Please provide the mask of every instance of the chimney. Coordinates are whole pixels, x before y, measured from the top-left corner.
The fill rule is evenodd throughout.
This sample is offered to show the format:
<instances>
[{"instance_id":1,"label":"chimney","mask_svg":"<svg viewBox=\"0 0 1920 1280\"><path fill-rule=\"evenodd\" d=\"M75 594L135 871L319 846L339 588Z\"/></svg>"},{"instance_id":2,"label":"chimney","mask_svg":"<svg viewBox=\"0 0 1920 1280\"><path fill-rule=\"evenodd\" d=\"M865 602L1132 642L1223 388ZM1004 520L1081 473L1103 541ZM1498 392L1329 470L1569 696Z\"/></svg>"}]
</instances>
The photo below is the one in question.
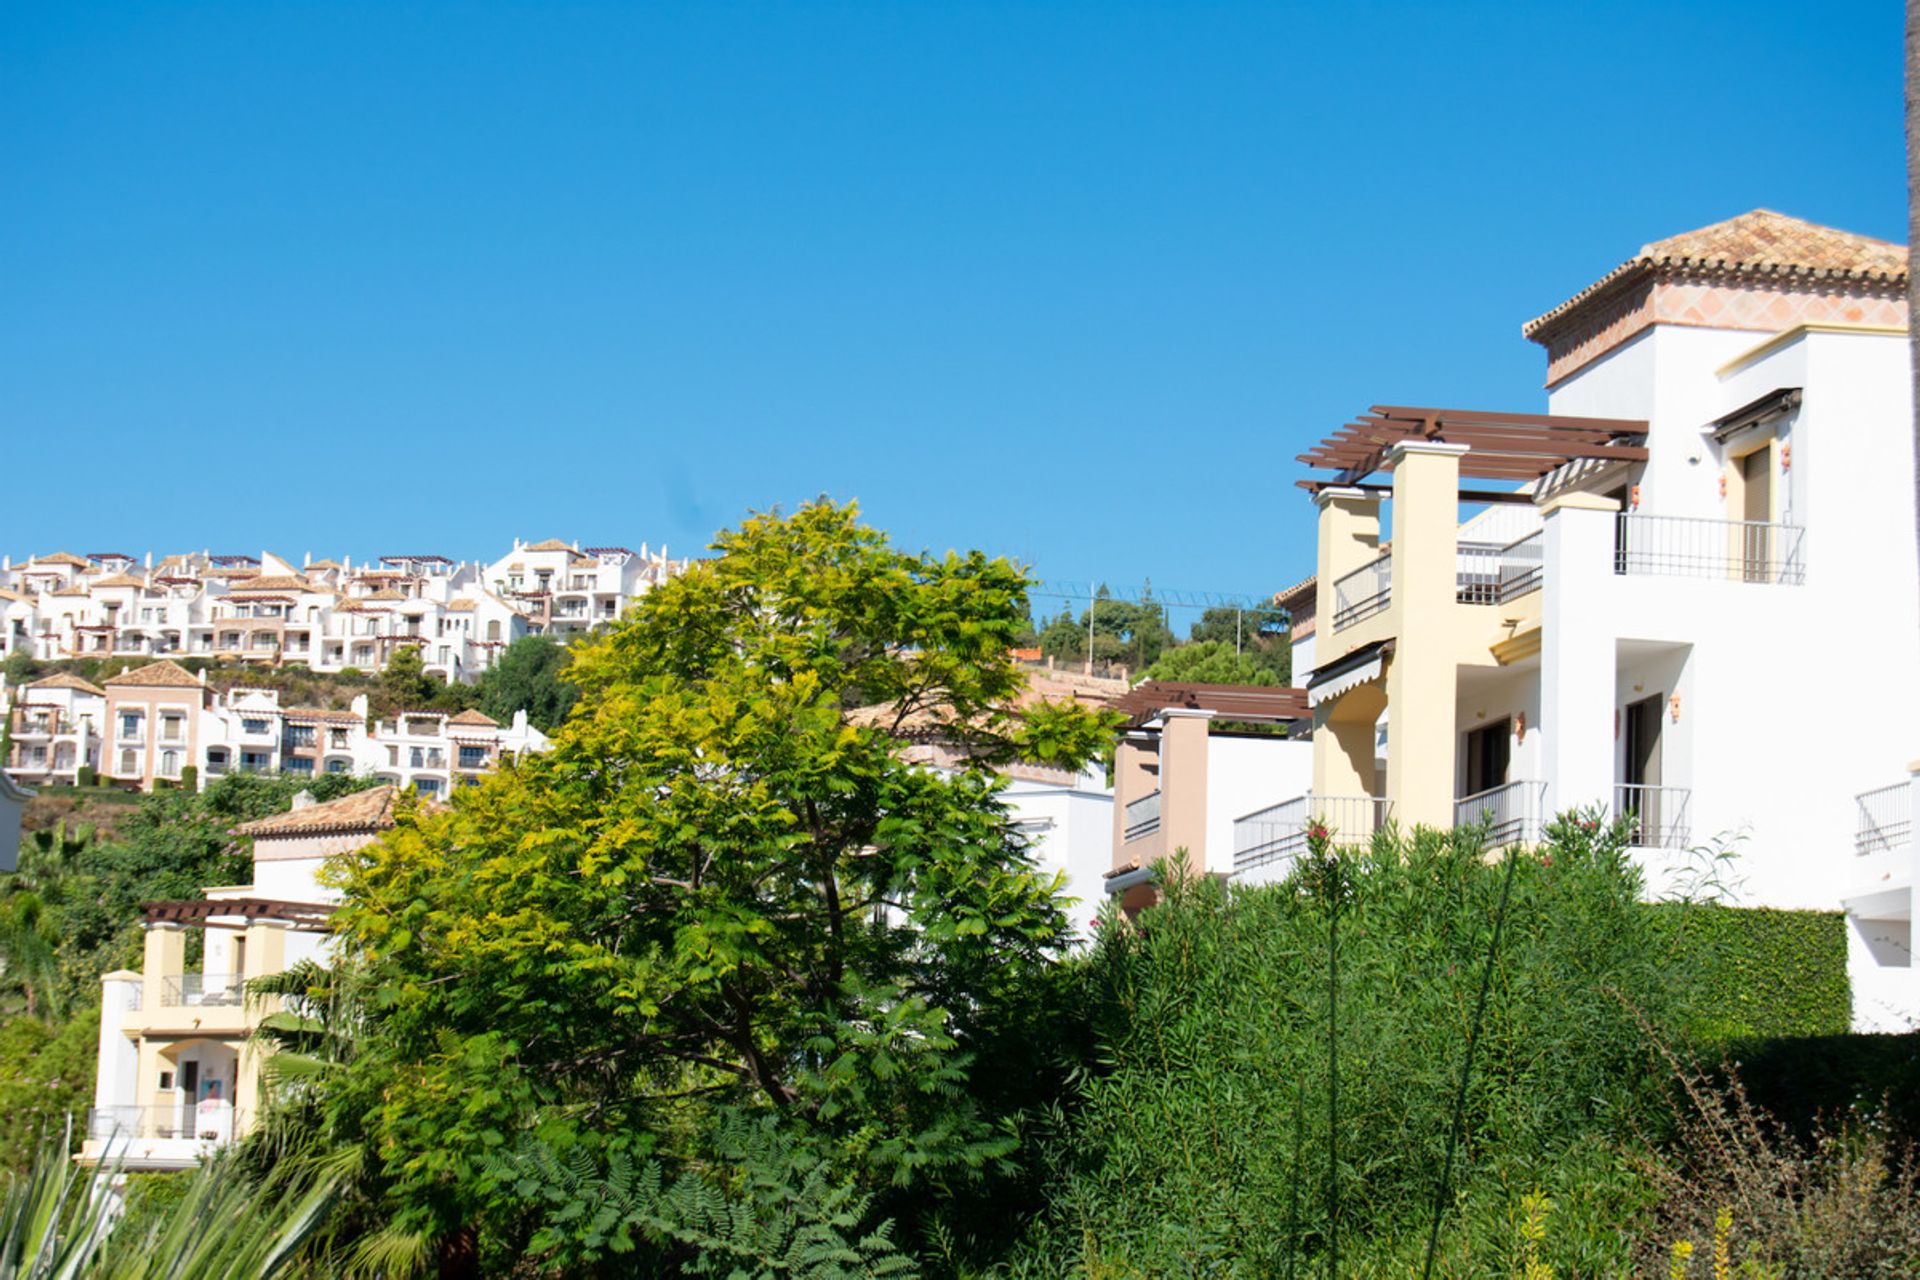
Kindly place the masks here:
<instances>
[{"instance_id":1,"label":"chimney","mask_svg":"<svg viewBox=\"0 0 1920 1280\"><path fill-rule=\"evenodd\" d=\"M311 791L303 789L292 798L290 811L298 811L311 807L316 803L316 799Z\"/></svg>"}]
</instances>

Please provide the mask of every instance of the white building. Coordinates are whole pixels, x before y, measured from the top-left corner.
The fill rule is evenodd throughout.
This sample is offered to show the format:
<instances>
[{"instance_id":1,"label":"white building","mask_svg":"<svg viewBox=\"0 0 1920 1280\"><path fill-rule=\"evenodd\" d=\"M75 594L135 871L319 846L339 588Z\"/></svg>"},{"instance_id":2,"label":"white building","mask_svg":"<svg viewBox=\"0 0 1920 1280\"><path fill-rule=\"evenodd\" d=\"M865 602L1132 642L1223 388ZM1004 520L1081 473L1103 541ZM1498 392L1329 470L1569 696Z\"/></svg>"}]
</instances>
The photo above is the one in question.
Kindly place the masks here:
<instances>
[{"instance_id":1,"label":"white building","mask_svg":"<svg viewBox=\"0 0 1920 1280\"><path fill-rule=\"evenodd\" d=\"M1699 845L1724 839L1737 854L1729 896L1739 904L1848 911L1856 1023L1869 1029L1911 1025L1920 1013L1920 972L1911 964L1914 864L1907 762L1920 752L1920 571L1914 549L1913 423L1904 248L1762 211L1653 244L1525 330L1548 351L1547 414L1376 406L1301 459L1331 474L1308 482L1321 511L1311 678L1315 802L1436 827L1492 815L1497 832L1530 837L1545 814L1586 806L1629 817L1652 892L1674 892L1703 871Z\"/></svg>"},{"instance_id":2,"label":"white building","mask_svg":"<svg viewBox=\"0 0 1920 1280\"><path fill-rule=\"evenodd\" d=\"M390 555L370 563L310 559L299 566L271 553L254 556L175 555L142 565L123 553L57 554L22 561L0 560L0 658L19 652L39 659L192 656L228 663L302 666L319 672L378 671L403 647L417 648L427 669L452 680L476 680L514 639L527 634L572 635L614 620L637 597L687 566L665 552L612 546L585 548L555 540L529 545L516 541L512 552L490 565L427 554Z\"/></svg>"},{"instance_id":3,"label":"white building","mask_svg":"<svg viewBox=\"0 0 1920 1280\"><path fill-rule=\"evenodd\" d=\"M550 741L519 712L504 726L479 712L406 711L369 724L368 698L359 695L345 711L281 706L280 691L240 686L223 693L168 659L112 676L104 689L63 673L8 691L13 752L4 772L19 780L74 785L85 766L110 783L147 790L184 781L191 765L202 785L230 772L307 774L338 773L375 778L434 797L472 782L506 756L548 749Z\"/></svg>"}]
</instances>

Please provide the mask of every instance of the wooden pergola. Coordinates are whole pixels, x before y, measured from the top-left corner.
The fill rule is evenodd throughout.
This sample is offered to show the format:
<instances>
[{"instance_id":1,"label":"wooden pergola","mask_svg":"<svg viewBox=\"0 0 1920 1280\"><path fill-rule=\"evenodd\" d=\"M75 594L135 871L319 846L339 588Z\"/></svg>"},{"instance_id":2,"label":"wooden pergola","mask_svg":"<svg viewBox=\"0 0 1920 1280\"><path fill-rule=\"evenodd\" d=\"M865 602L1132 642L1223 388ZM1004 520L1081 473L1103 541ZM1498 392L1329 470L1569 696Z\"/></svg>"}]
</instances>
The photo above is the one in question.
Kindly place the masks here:
<instances>
[{"instance_id":1,"label":"wooden pergola","mask_svg":"<svg viewBox=\"0 0 1920 1280\"><path fill-rule=\"evenodd\" d=\"M1376 405L1296 459L1309 466L1334 471L1333 477L1316 477L1296 482L1313 493L1332 486L1379 490L1383 486L1365 483L1368 477L1390 469L1389 452L1396 444L1412 440L1469 446L1460 461L1461 476L1520 484L1534 481L1573 460L1644 461L1649 455L1643 441L1649 426L1645 420L1506 413L1403 406ZM1482 501L1512 500L1523 495L1499 491L1461 494Z\"/></svg>"}]
</instances>

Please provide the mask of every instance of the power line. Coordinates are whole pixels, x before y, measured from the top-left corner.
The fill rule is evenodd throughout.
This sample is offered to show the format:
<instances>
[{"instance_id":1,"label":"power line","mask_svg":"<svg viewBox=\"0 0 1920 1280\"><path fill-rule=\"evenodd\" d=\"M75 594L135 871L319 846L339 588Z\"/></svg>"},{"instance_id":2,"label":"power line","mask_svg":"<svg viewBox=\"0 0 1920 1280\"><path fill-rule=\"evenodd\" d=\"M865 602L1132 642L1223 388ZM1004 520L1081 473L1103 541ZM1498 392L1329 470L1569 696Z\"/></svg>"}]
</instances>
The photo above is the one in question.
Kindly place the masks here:
<instances>
[{"instance_id":1,"label":"power line","mask_svg":"<svg viewBox=\"0 0 1920 1280\"><path fill-rule=\"evenodd\" d=\"M1242 593L1159 588L1143 585L1136 593L1132 588L1116 589L1107 586L1107 598L1117 603L1154 604L1176 608L1230 608L1246 612L1283 612L1275 606L1271 595L1259 596ZM1029 595L1074 600L1093 600L1102 588L1102 584L1056 580L1037 582L1029 590Z\"/></svg>"}]
</instances>

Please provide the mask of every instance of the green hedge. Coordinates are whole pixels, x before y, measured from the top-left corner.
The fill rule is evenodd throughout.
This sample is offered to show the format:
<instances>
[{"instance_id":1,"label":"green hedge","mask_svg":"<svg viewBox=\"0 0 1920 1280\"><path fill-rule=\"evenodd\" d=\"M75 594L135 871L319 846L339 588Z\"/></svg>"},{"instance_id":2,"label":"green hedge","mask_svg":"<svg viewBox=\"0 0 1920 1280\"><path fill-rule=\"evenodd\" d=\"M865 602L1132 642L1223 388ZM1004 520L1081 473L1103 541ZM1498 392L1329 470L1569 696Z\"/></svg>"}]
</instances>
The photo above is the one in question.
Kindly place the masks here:
<instances>
[{"instance_id":1,"label":"green hedge","mask_svg":"<svg viewBox=\"0 0 1920 1280\"><path fill-rule=\"evenodd\" d=\"M1846 922L1842 913L1696 904L1657 904L1653 909L1667 934L1677 966L1698 976L1701 989L1691 992L1691 1032L1706 1045L1785 1038L1845 1035L1851 1026L1851 996L1847 970Z\"/></svg>"}]
</instances>

